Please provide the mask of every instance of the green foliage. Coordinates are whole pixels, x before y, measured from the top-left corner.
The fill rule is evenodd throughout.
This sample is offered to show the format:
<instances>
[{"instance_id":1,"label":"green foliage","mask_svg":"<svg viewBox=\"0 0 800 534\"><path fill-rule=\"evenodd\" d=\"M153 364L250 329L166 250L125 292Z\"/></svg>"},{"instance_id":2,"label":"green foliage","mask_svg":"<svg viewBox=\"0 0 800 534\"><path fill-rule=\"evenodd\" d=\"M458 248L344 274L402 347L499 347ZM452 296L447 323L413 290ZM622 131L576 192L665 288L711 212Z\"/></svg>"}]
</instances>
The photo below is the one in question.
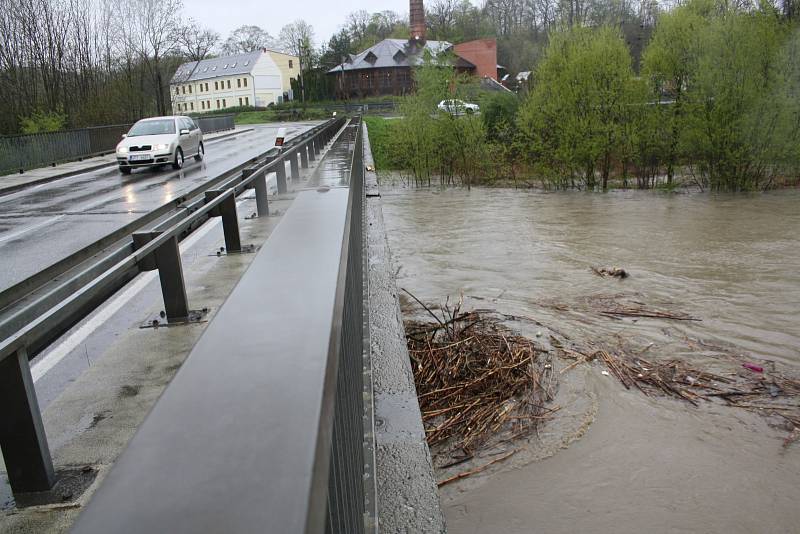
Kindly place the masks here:
<instances>
[{"instance_id":1,"label":"green foliage","mask_svg":"<svg viewBox=\"0 0 800 534\"><path fill-rule=\"evenodd\" d=\"M576 179L581 180L590 189L596 187L596 169L600 171L603 190L607 187L614 157L619 155L629 143L627 125L632 122L631 105L643 102L636 102L630 53L620 35L610 28L591 29L577 28L561 33L555 34L536 73L537 84L520 110L518 125L531 159L544 174L555 175L554 185L573 185Z\"/></svg>"},{"instance_id":2,"label":"green foliage","mask_svg":"<svg viewBox=\"0 0 800 534\"><path fill-rule=\"evenodd\" d=\"M417 184L430 183L437 178L441 184L461 183L468 185L485 175L486 131L480 116L455 116L437 111L437 106L442 100L461 97L468 85L468 79L458 75L450 65L453 58L427 56L421 66L414 70L416 92L402 101L400 105L401 119L386 121L369 119L371 141L379 169L403 169L409 171Z\"/></svg>"},{"instance_id":3,"label":"green foliage","mask_svg":"<svg viewBox=\"0 0 800 534\"><path fill-rule=\"evenodd\" d=\"M518 109L520 104L519 98L516 94L505 92L494 92L485 95L480 100L481 113L482 119L488 135L490 139L497 139L501 137L501 131L503 134L508 127L513 127Z\"/></svg>"},{"instance_id":4,"label":"green foliage","mask_svg":"<svg viewBox=\"0 0 800 534\"><path fill-rule=\"evenodd\" d=\"M370 143L375 164L377 169L382 171L387 170L405 170L403 166L404 162L398 157L400 153L397 146L398 134L400 123L398 120L375 117L365 117L364 120L366 122L369 134Z\"/></svg>"},{"instance_id":5,"label":"green foliage","mask_svg":"<svg viewBox=\"0 0 800 534\"><path fill-rule=\"evenodd\" d=\"M750 13L734 11L725 5L701 0L676 9L662 17L644 59L644 67L655 93L667 96L674 102L670 111L660 114L660 127L656 131L664 143L661 151L665 159L667 179L671 183L675 167L679 165L687 167L695 183L701 187L736 191L761 188L770 183L777 174L786 171L796 157L796 102L793 95L797 78L788 74L795 69L796 57L787 47L788 27L769 5Z\"/></svg>"},{"instance_id":6,"label":"green foliage","mask_svg":"<svg viewBox=\"0 0 800 534\"><path fill-rule=\"evenodd\" d=\"M30 116L20 118L20 127L23 134L30 134L59 131L64 129L67 123L67 118L66 114L60 112L36 110Z\"/></svg>"}]
</instances>

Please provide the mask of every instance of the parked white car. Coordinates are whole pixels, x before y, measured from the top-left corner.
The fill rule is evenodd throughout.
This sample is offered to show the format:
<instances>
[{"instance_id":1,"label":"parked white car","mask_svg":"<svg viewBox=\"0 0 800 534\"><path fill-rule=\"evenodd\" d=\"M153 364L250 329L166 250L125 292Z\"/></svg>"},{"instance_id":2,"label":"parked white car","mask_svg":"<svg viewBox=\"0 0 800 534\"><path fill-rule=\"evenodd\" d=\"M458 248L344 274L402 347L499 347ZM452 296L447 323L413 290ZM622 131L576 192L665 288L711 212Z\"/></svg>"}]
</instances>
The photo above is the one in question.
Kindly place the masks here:
<instances>
[{"instance_id":1,"label":"parked white car","mask_svg":"<svg viewBox=\"0 0 800 534\"><path fill-rule=\"evenodd\" d=\"M116 148L116 154L120 172L124 174L130 174L133 168L158 166L169 164L176 170L182 168L187 157L193 157L198 161L202 160L204 155L203 134L191 117L181 116L167 116L144 119L137 122L123 138Z\"/></svg>"},{"instance_id":2,"label":"parked white car","mask_svg":"<svg viewBox=\"0 0 800 534\"><path fill-rule=\"evenodd\" d=\"M455 115L472 114L480 112L480 108L478 104L469 103L456 99L449 100L444 100L439 103L438 108L441 111Z\"/></svg>"}]
</instances>

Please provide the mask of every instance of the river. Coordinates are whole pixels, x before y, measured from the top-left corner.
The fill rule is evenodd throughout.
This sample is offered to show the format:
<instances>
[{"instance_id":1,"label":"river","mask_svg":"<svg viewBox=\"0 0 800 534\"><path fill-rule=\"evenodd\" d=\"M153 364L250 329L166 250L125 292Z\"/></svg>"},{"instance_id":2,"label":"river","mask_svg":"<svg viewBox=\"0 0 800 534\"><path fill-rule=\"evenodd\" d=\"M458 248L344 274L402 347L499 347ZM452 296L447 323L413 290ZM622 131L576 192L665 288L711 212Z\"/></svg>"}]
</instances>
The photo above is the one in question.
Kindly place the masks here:
<instances>
[{"instance_id":1,"label":"river","mask_svg":"<svg viewBox=\"0 0 800 534\"><path fill-rule=\"evenodd\" d=\"M699 365L712 365L725 355L772 369L800 372L800 191L749 195L672 194L644 191L618 191L605 194L487 189L418 190L398 187L383 189L384 214L400 287L433 304L464 295L466 308L491 308L503 313L534 318L540 326L523 323L509 325L525 335L546 339L553 330L594 347L625 343L656 358L681 357ZM441 497L450 533L577 532L626 533L654 532L787 533L800 531L800 443L781 447L788 430L755 413L711 403L695 408L684 402L647 396L623 388L598 362L581 365L562 376L558 399L559 414L523 445L525 451L487 471L442 488ZM616 319L598 314L595 304L621 301L685 313L701 321L674 321L654 318ZM631 275L625 280L598 277L590 267L621 266Z\"/></svg>"}]
</instances>

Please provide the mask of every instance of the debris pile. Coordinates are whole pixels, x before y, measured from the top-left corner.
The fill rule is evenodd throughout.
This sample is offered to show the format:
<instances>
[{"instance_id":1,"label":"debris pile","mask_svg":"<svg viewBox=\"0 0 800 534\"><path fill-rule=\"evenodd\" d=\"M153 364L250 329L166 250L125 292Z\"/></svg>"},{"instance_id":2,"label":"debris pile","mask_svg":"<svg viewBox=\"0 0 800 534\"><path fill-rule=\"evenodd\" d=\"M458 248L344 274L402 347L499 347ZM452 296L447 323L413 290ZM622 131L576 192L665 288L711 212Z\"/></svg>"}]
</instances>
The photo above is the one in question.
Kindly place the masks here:
<instances>
[{"instance_id":1,"label":"debris pile","mask_svg":"<svg viewBox=\"0 0 800 534\"><path fill-rule=\"evenodd\" d=\"M553 411L544 406L554 395L555 379L549 357L545 352L538 350L531 340L515 334L501 324L500 318L474 311L461 313L459 304L452 309L445 305L438 315L420 302L434 321L406 321L407 341L428 443L436 459L437 467L449 467L470 459L481 450L528 435Z\"/></svg>"},{"instance_id":2,"label":"debris pile","mask_svg":"<svg viewBox=\"0 0 800 534\"><path fill-rule=\"evenodd\" d=\"M685 401L697 407L701 401L722 403L728 406L750 410L784 422L780 425L791 433L783 445L788 446L800 438L800 379L790 377L778 372L768 372L761 366L746 362L740 364L732 359L727 363L728 370L723 372L700 368L680 359L661 361L650 360L621 351L598 350L591 352L567 349L557 344L563 356L575 359L575 363L564 370L568 370L580 363L596 360L601 361L626 389L636 388L647 396L666 396Z\"/></svg>"}]
</instances>

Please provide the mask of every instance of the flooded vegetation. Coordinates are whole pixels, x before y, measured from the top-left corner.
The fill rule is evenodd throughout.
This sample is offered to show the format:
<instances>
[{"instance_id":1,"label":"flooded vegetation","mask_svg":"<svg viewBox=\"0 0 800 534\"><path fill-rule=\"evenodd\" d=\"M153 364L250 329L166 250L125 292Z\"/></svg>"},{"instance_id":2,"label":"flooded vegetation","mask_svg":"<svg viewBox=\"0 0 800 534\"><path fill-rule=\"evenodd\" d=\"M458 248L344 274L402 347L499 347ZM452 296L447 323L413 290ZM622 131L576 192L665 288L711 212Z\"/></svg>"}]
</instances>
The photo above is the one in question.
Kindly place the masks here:
<instances>
[{"instance_id":1,"label":"flooded vegetation","mask_svg":"<svg viewBox=\"0 0 800 534\"><path fill-rule=\"evenodd\" d=\"M437 464L443 502L450 532L685 532L791 532L800 521L796 503L800 497L800 446L797 439L800 326L796 319L800 299L799 192L795 190L756 195L667 194L639 191L617 191L602 195L574 192L550 193L486 188L430 190L395 187L383 191L384 211L400 286L431 308L463 299L462 310L490 310L510 332L528 339L541 354L537 361L552 365L553 395L536 415L547 415L534 431L512 440L497 439L456 465L462 451ZM412 298L401 299L407 320L432 322L430 315ZM627 277L607 275L623 269Z\"/></svg>"}]
</instances>

